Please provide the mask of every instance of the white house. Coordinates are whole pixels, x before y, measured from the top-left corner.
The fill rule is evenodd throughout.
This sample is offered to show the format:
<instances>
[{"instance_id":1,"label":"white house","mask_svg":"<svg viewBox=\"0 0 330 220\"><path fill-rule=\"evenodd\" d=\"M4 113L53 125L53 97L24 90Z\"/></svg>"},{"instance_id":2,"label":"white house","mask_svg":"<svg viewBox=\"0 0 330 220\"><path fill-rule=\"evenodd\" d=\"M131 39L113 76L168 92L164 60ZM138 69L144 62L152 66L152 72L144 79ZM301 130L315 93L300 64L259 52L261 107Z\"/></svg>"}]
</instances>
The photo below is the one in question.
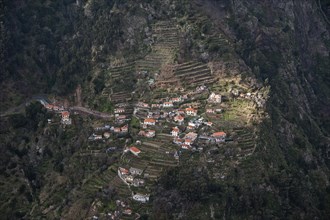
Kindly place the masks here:
<instances>
[{"instance_id":1,"label":"white house","mask_svg":"<svg viewBox=\"0 0 330 220\"><path fill-rule=\"evenodd\" d=\"M155 130L147 130L145 133L145 137L151 138L155 136Z\"/></svg>"},{"instance_id":2,"label":"white house","mask_svg":"<svg viewBox=\"0 0 330 220\"><path fill-rule=\"evenodd\" d=\"M147 125L155 125L156 121L156 120L151 118L148 118L144 119L144 124Z\"/></svg>"},{"instance_id":3,"label":"white house","mask_svg":"<svg viewBox=\"0 0 330 220\"><path fill-rule=\"evenodd\" d=\"M139 149L133 146L131 147L129 148L131 149L129 149L131 153L135 155L136 156L138 156L141 152Z\"/></svg>"},{"instance_id":4,"label":"white house","mask_svg":"<svg viewBox=\"0 0 330 220\"><path fill-rule=\"evenodd\" d=\"M216 95L213 91L213 94L212 92L208 99L209 102L216 103L221 103L222 98L221 95L217 94Z\"/></svg>"},{"instance_id":5,"label":"white house","mask_svg":"<svg viewBox=\"0 0 330 220\"><path fill-rule=\"evenodd\" d=\"M64 111L61 113L62 119L63 120L61 120L63 124L71 124L70 113L68 111Z\"/></svg>"},{"instance_id":6,"label":"white house","mask_svg":"<svg viewBox=\"0 0 330 220\"><path fill-rule=\"evenodd\" d=\"M149 195L145 195L137 193L138 194L133 195L133 199L136 201L140 202L145 203L149 201Z\"/></svg>"},{"instance_id":7,"label":"white house","mask_svg":"<svg viewBox=\"0 0 330 220\"><path fill-rule=\"evenodd\" d=\"M114 113L124 113L125 111L125 109L123 108L116 108L114 111Z\"/></svg>"},{"instance_id":8,"label":"white house","mask_svg":"<svg viewBox=\"0 0 330 220\"><path fill-rule=\"evenodd\" d=\"M180 115L178 115L174 117L174 121L180 123L182 123L184 121L184 117Z\"/></svg>"},{"instance_id":9,"label":"white house","mask_svg":"<svg viewBox=\"0 0 330 220\"><path fill-rule=\"evenodd\" d=\"M164 108L169 108L173 107L173 102L164 102L163 105Z\"/></svg>"},{"instance_id":10,"label":"white house","mask_svg":"<svg viewBox=\"0 0 330 220\"><path fill-rule=\"evenodd\" d=\"M173 127L171 133L172 136L177 137L179 133L179 129L177 127Z\"/></svg>"},{"instance_id":11,"label":"white house","mask_svg":"<svg viewBox=\"0 0 330 220\"><path fill-rule=\"evenodd\" d=\"M141 175L143 172L143 170L141 169L131 167L129 170L129 172L133 175Z\"/></svg>"},{"instance_id":12,"label":"white house","mask_svg":"<svg viewBox=\"0 0 330 220\"><path fill-rule=\"evenodd\" d=\"M196 116L197 114L197 110L196 110L192 108L186 108L186 114L190 116Z\"/></svg>"}]
</instances>

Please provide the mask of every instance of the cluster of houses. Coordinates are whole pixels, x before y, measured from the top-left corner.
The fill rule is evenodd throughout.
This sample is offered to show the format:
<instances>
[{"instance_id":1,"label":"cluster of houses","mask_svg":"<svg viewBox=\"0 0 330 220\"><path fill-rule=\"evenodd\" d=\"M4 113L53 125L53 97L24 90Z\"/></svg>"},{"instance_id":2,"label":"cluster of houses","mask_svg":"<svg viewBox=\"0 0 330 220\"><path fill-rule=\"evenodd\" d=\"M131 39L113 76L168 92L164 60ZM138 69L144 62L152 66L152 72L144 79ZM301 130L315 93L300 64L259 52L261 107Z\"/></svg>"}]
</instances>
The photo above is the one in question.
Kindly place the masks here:
<instances>
[{"instance_id":1,"label":"cluster of houses","mask_svg":"<svg viewBox=\"0 0 330 220\"><path fill-rule=\"evenodd\" d=\"M106 125L103 127L97 127L94 129L98 134L92 133L92 135L88 138L90 141L101 140L110 138L111 134L127 134L129 129L129 128L128 124L125 124L125 125L117 127L112 126L108 125ZM102 133L104 134L100 134L100 133L104 132Z\"/></svg>"},{"instance_id":2,"label":"cluster of houses","mask_svg":"<svg viewBox=\"0 0 330 220\"><path fill-rule=\"evenodd\" d=\"M116 200L115 202L116 206L116 210L112 212L108 212L106 215L106 219L116 220L121 218L123 215L130 216L134 213L133 212L132 210L126 202L120 200ZM99 218L99 217L94 215L92 218L94 220L98 220Z\"/></svg>"},{"instance_id":3,"label":"cluster of houses","mask_svg":"<svg viewBox=\"0 0 330 220\"><path fill-rule=\"evenodd\" d=\"M145 185L145 180L141 178L141 176L143 172L143 170L136 168L130 167L132 168L127 169L120 167L118 169L118 175L123 182L129 186L140 187ZM132 195L133 200L140 202L145 203L149 201L149 194L146 194L136 193Z\"/></svg>"},{"instance_id":4,"label":"cluster of houses","mask_svg":"<svg viewBox=\"0 0 330 220\"><path fill-rule=\"evenodd\" d=\"M63 106L59 106L54 104L50 104L42 102L43 105L47 110L56 112L61 114L61 123L65 125L69 125L72 124L72 121L70 117L70 112L66 110L65 110ZM50 119L49 122L51 121Z\"/></svg>"}]
</instances>

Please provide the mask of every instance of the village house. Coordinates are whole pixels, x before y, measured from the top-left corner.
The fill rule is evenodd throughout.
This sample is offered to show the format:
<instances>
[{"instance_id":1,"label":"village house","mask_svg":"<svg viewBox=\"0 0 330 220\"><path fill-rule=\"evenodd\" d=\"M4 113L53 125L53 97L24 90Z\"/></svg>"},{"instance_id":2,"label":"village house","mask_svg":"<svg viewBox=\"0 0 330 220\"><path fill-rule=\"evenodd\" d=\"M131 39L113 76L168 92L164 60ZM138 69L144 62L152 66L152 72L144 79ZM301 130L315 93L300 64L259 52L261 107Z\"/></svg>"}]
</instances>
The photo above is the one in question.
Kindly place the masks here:
<instances>
[{"instance_id":1,"label":"village house","mask_svg":"<svg viewBox=\"0 0 330 220\"><path fill-rule=\"evenodd\" d=\"M147 130L145 133L145 137L146 137L150 138L155 137L155 130Z\"/></svg>"},{"instance_id":2,"label":"village house","mask_svg":"<svg viewBox=\"0 0 330 220\"><path fill-rule=\"evenodd\" d=\"M50 104L46 104L45 107L45 108L49 110L53 110L53 108L54 106Z\"/></svg>"},{"instance_id":3,"label":"village house","mask_svg":"<svg viewBox=\"0 0 330 220\"><path fill-rule=\"evenodd\" d=\"M184 145L187 145L192 146L190 145L194 142L190 139L185 139L184 141Z\"/></svg>"},{"instance_id":4,"label":"village house","mask_svg":"<svg viewBox=\"0 0 330 220\"><path fill-rule=\"evenodd\" d=\"M127 169L120 167L118 169L118 173L119 177L122 177L124 175L129 175L129 171Z\"/></svg>"},{"instance_id":5,"label":"village house","mask_svg":"<svg viewBox=\"0 0 330 220\"><path fill-rule=\"evenodd\" d=\"M185 139L189 139L193 141L197 138L198 134L194 132L190 132L185 135Z\"/></svg>"},{"instance_id":6,"label":"village house","mask_svg":"<svg viewBox=\"0 0 330 220\"><path fill-rule=\"evenodd\" d=\"M114 111L114 113L124 113L125 111L125 109L123 108L116 108Z\"/></svg>"},{"instance_id":7,"label":"village house","mask_svg":"<svg viewBox=\"0 0 330 220\"><path fill-rule=\"evenodd\" d=\"M145 108L149 108L149 104L142 102L138 102L136 106Z\"/></svg>"},{"instance_id":8,"label":"village house","mask_svg":"<svg viewBox=\"0 0 330 220\"><path fill-rule=\"evenodd\" d=\"M127 175L125 176L124 177L124 181L128 184L129 184L133 183L134 179L135 178L131 175Z\"/></svg>"},{"instance_id":9,"label":"village house","mask_svg":"<svg viewBox=\"0 0 330 220\"><path fill-rule=\"evenodd\" d=\"M196 110L193 108L186 108L186 114L190 116L197 116L197 110Z\"/></svg>"},{"instance_id":10,"label":"village house","mask_svg":"<svg viewBox=\"0 0 330 220\"><path fill-rule=\"evenodd\" d=\"M185 111L181 109L179 109L175 112L179 115L181 115L185 114Z\"/></svg>"},{"instance_id":11,"label":"village house","mask_svg":"<svg viewBox=\"0 0 330 220\"><path fill-rule=\"evenodd\" d=\"M110 134L111 135L109 132L104 132L103 136L105 137L103 138L108 138L106 139L110 138Z\"/></svg>"},{"instance_id":12,"label":"village house","mask_svg":"<svg viewBox=\"0 0 330 220\"><path fill-rule=\"evenodd\" d=\"M169 108L173 107L173 103L171 102L164 102L163 105L164 108Z\"/></svg>"},{"instance_id":13,"label":"village house","mask_svg":"<svg viewBox=\"0 0 330 220\"><path fill-rule=\"evenodd\" d=\"M121 128L119 127L115 127L113 130L114 133L120 133L121 132Z\"/></svg>"},{"instance_id":14,"label":"village house","mask_svg":"<svg viewBox=\"0 0 330 220\"><path fill-rule=\"evenodd\" d=\"M217 94L216 95L213 91L213 94L212 92L208 99L209 102L214 103L221 103L222 98L221 95Z\"/></svg>"},{"instance_id":15,"label":"village house","mask_svg":"<svg viewBox=\"0 0 330 220\"><path fill-rule=\"evenodd\" d=\"M54 105L53 108L54 111L59 111L60 107L59 109L59 106Z\"/></svg>"},{"instance_id":16,"label":"village house","mask_svg":"<svg viewBox=\"0 0 330 220\"><path fill-rule=\"evenodd\" d=\"M187 128L189 130L194 130L196 128L193 126L188 125Z\"/></svg>"},{"instance_id":17,"label":"village house","mask_svg":"<svg viewBox=\"0 0 330 220\"><path fill-rule=\"evenodd\" d=\"M129 149L131 153L135 155L136 156L138 156L141 152L139 149L134 146L131 146L133 147L129 147L131 148Z\"/></svg>"},{"instance_id":18,"label":"village house","mask_svg":"<svg viewBox=\"0 0 330 220\"><path fill-rule=\"evenodd\" d=\"M141 169L136 168L132 167L129 169L129 171L133 176L137 175L141 175L143 172L143 170Z\"/></svg>"},{"instance_id":19,"label":"village house","mask_svg":"<svg viewBox=\"0 0 330 220\"><path fill-rule=\"evenodd\" d=\"M211 122L205 122L205 126L206 125L210 127L214 124Z\"/></svg>"},{"instance_id":20,"label":"village house","mask_svg":"<svg viewBox=\"0 0 330 220\"><path fill-rule=\"evenodd\" d=\"M214 109L206 109L206 113L214 113Z\"/></svg>"},{"instance_id":21,"label":"village house","mask_svg":"<svg viewBox=\"0 0 330 220\"><path fill-rule=\"evenodd\" d=\"M198 124L194 122L190 122L192 121L188 122L188 126L190 126L194 128L199 127L199 124Z\"/></svg>"},{"instance_id":22,"label":"village house","mask_svg":"<svg viewBox=\"0 0 330 220\"><path fill-rule=\"evenodd\" d=\"M180 115L178 115L174 117L174 121L180 123L182 123L184 121L184 117Z\"/></svg>"},{"instance_id":23,"label":"village house","mask_svg":"<svg viewBox=\"0 0 330 220\"><path fill-rule=\"evenodd\" d=\"M226 133L221 131L222 132L216 132L211 135L215 140L217 142L224 142L226 137Z\"/></svg>"},{"instance_id":24,"label":"village house","mask_svg":"<svg viewBox=\"0 0 330 220\"><path fill-rule=\"evenodd\" d=\"M131 215L132 214L132 210L130 209L126 209L121 212L125 215Z\"/></svg>"},{"instance_id":25,"label":"village house","mask_svg":"<svg viewBox=\"0 0 330 220\"><path fill-rule=\"evenodd\" d=\"M125 125L120 128L121 130L121 132L126 133L128 132L128 125Z\"/></svg>"},{"instance_id":26,"label":"village house","mask_svg":"<svg viewBox=\"0 0 330 220\"><path fill-rule=\"evenodd\" d=\"M180 97L176 97L171 99L172 102L175 103L183 101L182 100L181 95Z\"/></svg>"},{"instance_id":27,"label":"village house","mask_svg":"<svg viewBox=\"0 0 330 220\"><path fill-rule=\"evenodd\" d=\"M179 135L179 131L180 132L178 127L173 127L171 133L172 136L176 137Z\"/></svg>"},{"instance_id":28,"label":"village house","mask_svg":"<svg viewBox=\"0 0 330 220\"><path fill-rule=\"evenodd\" d=\"M161 106L161 104L152 104L151 107L154 108L160 108Z\"/></svg>"},{"instance_id":29,"label":"village house","mask_svg":"<svg viewBox=\"0 0 330 220\"><path fill-rule=\"evenodd\" d=\"M189 150L191 147L191 146L186 144L182 144L181 147L183 149Z\"/></svg>"},{"instance_id":30,"label":"village house","mask_svg":"<svg viewBox=\"0 0 330 220\"><path fill-rule=\"evenodd\" d=\"M132 186L139 187L146 185L145 184L145 180L140 178L136 178L134 179L132 184L134 185Z\"/></svg>"},{"instance_id":31,"label":"village house","mask_svg":"<svg viewBox=\"0 0 330 220\"><path fill-rule=\"evenodd\" d=\"M70 113L68 111L65 111L61 112L62 119L61 120L63 124L71 124Z\"/></svg>"},{"instance_id":32,"label":"village house","mask_svg":"<svg viewBox=\"0 0 330 220\"><path fill-rule=\"evenodd\" d=\"M116 117L117 121L121 121L126 120L126 115L119 115Z\"/></svg>"},{"instance_id":33,"label":"village house","mask_svg":"<svg viewBox=\"0 0 330 220\"><path fill-rule=\"evenodd\" d=\"M143 130L140 130L138 134L139 136L143 136L143 138L146 134L147 133Z\"/></svg>"},{"instance_id":34,"label":"village house","mask_svg":"<svg viewBox=\"0 0 330 220\"><path fill-rule=\"evenodd\" d=\"M102 140L103 136L101 135L97 135L93 133L93 134L87 139L91 141L98 140Z\"/></svg>"},{"instance_id":35,"label":"village house","mask_svg":"<svg viewBox=\"0 0 330 220\"><path fill-rule=\"evenodd\" d=\"M178 160L179 159L179 155L177 150L174 154L174 158Z\"/></svg>"},{"instance_id":36,"label":"village house","mask_svg":"<svg viewBox=\"0 0 330 220\"><path fill-rule=\"evenodd\" d=\"M151 118L147 118L145 119L144 120L144 125L155 125L156 121L156 120Z\"/></svg>"},{"instance_id":37,"label":"village house","mask_svg":"<svg viewBox=\"0 0 330 220\"><path fill-rule=\"evenodd\" d=\"M145 203L149 201L149 195L144 195L139 193L135 193L137 194L133 195L133 199L136 201L140 202Z\"/></svg>"},{"instance_id":38,"label":"village house","mask_svg":"<svg viewBox=\"0 0 330 220\"><path fill-rule=\"evenodd\" d=\"M179 138L178 139L177 137L173 139L173 143L178 144L176 145L181 145L183 142L183 140Z\"/></svg>"}]
</instances>

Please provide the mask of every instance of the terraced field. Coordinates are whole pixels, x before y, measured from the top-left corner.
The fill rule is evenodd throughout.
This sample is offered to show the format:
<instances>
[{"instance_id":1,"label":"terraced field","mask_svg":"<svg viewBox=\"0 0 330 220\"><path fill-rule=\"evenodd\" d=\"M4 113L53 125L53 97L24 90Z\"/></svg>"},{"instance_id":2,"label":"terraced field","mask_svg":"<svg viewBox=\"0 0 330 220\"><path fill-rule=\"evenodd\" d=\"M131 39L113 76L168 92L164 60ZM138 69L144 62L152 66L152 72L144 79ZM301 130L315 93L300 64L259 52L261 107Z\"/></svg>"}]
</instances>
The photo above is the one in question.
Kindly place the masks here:
<instances>
[{"instance_id":1,"label":"terraced field","mask_svg":"<svg viewBox=\"0 0 330 220\"><path fill-rule=\"evenodd\" d=\"M176 51L179 46L180 41L179 36L178 29L173 22L169 21L161 21L152 25L152 34L154 39L154 43L151 47L151 53L147 54L143 59L136 62L136 71L145 71L154 72L160 70L164 64L173 63Z\"/></svg>"},{"instance_id":2,"label":"terraced field","mask_svg":"<svg viewBox=\"0 0 330 220\"><path fill-rule=\"evenodd\" d=\"M187 62L177 66L175 70L175 76L177 76L180 80L180 81L184 82L189 85L197 85L208 84L214 82L214 78L211 74L211 72L207 65L203 63L195 62Z\"/></svg>"}]
</instances>

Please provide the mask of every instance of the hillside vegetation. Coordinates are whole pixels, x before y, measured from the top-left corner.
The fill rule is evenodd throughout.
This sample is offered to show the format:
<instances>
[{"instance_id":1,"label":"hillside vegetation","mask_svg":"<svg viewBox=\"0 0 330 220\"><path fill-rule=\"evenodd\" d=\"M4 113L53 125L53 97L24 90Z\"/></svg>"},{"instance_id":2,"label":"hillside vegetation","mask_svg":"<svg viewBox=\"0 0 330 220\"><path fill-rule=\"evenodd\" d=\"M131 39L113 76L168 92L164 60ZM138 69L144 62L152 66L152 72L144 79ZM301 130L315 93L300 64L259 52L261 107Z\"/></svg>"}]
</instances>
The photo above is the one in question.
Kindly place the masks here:
<instances>
[{"instance_id":1,"label":"hillside vegetation","mask_svg":"<svg viewBox=\"0 0 330 220\"><path fill-rule=\"evenodd\" d=\"M122 219L246 219L328 219L330 215L330 122L329 1L285 1L173 0L62 0L58 1L40 0L5 0L0 3L0 84L2 92L0 96L0 148L1 154L0 209L4 219L90 219L94 216L104 219L118 211ZM172 127L177 126L184 134L188 133L187 123L195 119L187 115L182 125L165 116L150 128L156 131L154 138L141 137L140 131L148 131L142 120L153 114L169 113L190 107L198 108L198 115L214 124L193 130L201 136L223 129L228 135L226 142L215 144L201 140L195 142L194 150L178 150L170 134ZM128 186L118 174L119 167L136 167L146 173L144 187ZM72 125L65 125L57 111L47 111L36 96L47 96L50 102L59 103L71 112ZM150 107L186 95L187 97L167 110ZM106 139L102 129L106 124L121 129L127 125L129 131L117 134L112 130ZM131 198L137 192L150 195L149 203L138 203ZM138 157L124 150L134 144L143 152ZM222 95L222 102L212 104L208 99L212 93ZM134 214L122 214L128 206ZM103 140L93 141L98 134ZM125 209L117 200L127 204ZM220 111L209 113L208 109ZM122 108L124 113L115 113Z\"/></svg>"}]
</instances>

